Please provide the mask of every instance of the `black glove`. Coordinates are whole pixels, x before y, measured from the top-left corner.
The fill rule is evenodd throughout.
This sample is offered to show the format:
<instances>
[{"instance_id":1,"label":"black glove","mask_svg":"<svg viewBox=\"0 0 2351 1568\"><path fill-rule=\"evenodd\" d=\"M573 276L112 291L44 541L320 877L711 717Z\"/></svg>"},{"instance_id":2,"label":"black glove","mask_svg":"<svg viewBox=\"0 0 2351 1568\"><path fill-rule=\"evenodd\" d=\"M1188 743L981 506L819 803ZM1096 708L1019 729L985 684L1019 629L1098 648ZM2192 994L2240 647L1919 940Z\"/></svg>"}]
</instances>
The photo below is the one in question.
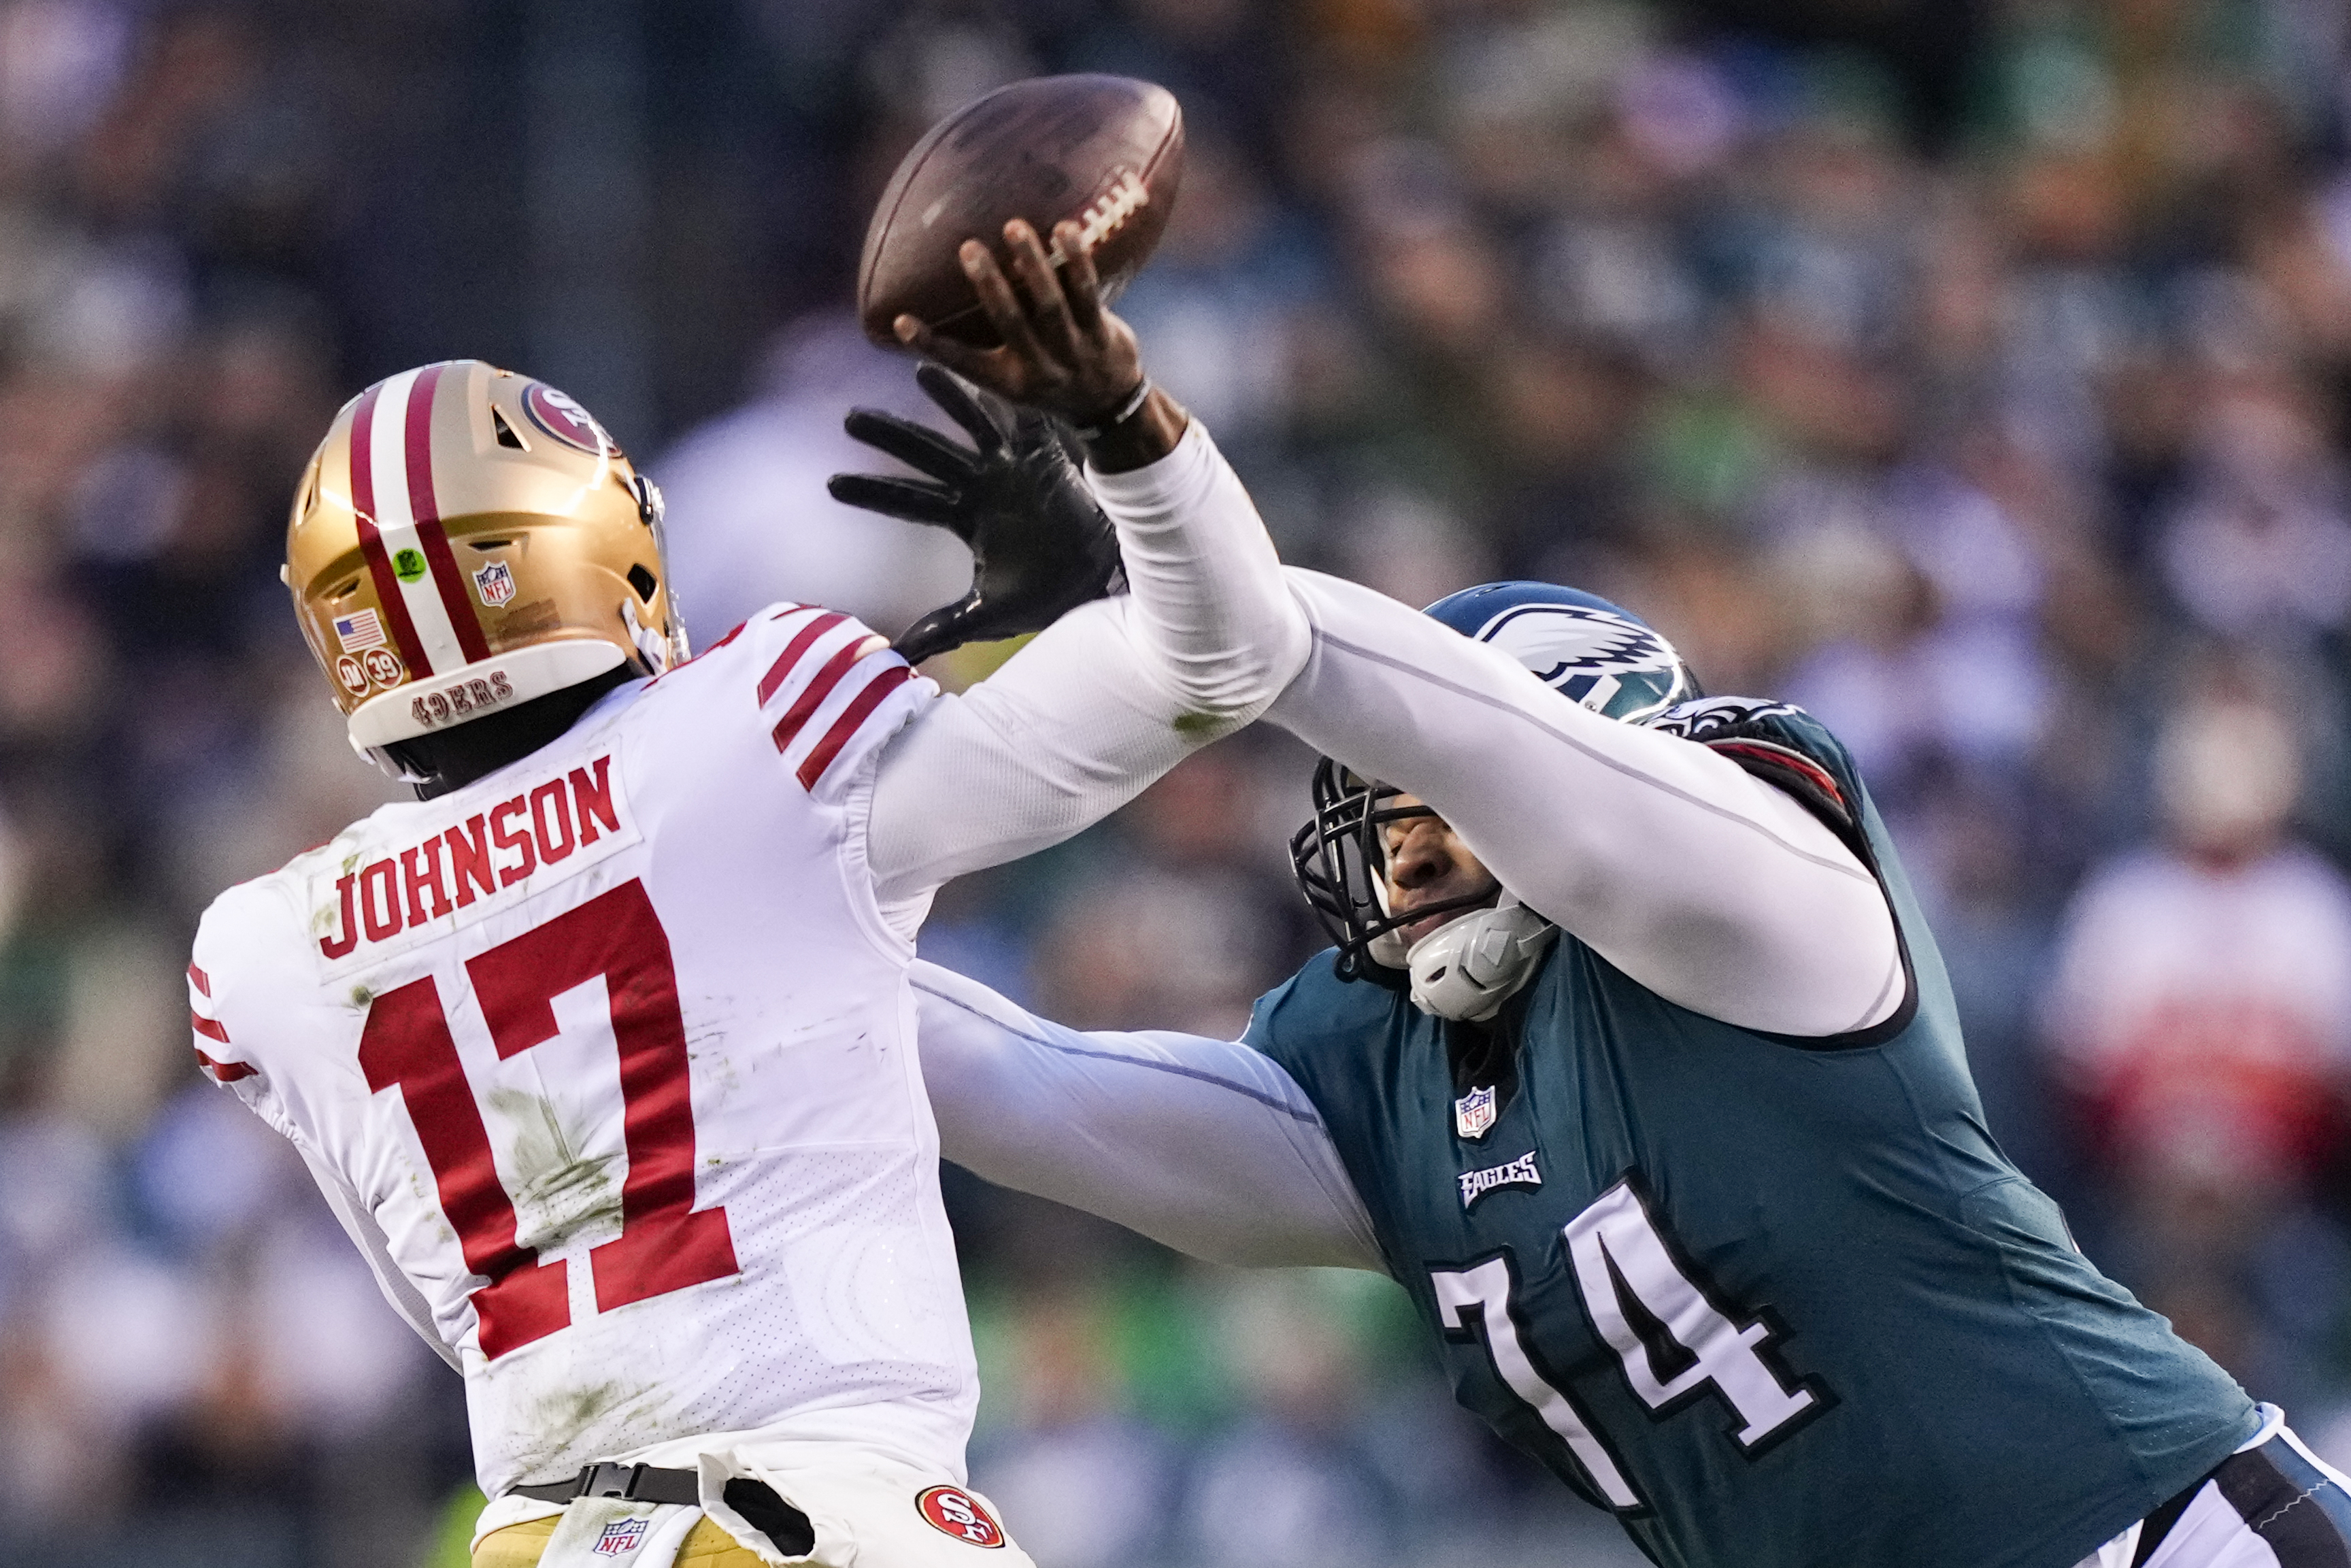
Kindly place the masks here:
<instances>
[{"instance_id":1,"label":"black glove","mask_svg":"<svg viewBox=\"0 0 2351 1568\"><path fill-rule=\"evenodd\" d=\"M1113 591L1122 576L1115 533L1070 459L1054 422L1043 413L1011 404L926 361L916 370L917 382L928 396L972 437L977 450L967 449L921 423L863 407L850 412L843 425L849 434L931 476L929 481L852 473L832 476L827 487L835 499L851 506L951 530L970 549L975 567L972 589L963 599L923 617L895 641L894 649L914 664L971 642L995 640L1042 630L1069 610Z\"/></svg>"}]
</instances>

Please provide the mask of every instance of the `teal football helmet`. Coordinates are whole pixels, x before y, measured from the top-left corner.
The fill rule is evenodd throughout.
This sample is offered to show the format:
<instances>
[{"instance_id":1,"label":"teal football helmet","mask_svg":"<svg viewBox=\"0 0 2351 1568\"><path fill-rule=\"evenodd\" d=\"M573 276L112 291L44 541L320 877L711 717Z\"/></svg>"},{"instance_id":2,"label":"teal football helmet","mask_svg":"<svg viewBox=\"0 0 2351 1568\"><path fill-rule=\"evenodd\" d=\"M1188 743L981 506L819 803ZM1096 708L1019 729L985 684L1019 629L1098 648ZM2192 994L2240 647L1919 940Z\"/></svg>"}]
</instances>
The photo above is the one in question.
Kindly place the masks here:
<instances>
[{"instance_id":1,"label":"teal football helmet","mask_svg":"<svg viewBox=\"0 0 2351 1568\"><path fill-rule=\"evenodd\" d=\"M1559 585L1520 580L1482 584L1429 604L1425 612L1471 639L1494 643L1575 705L1625 722L1645 723L1704 693L1672 644L1638 616L1597 595ZM1330 758L1320 760L1312 780L1313 818L1294 834L1290 846L1294 873L1311 907L1338 946L1337 973L1347 980L1403 970L1398 928L1435 914L1488 906L1501 895L1499 884L1446 904L1416 907L1408 915L1390 915L1385 901L1381 828L1391 821L1433 814L1426 805L1395 806L1399 788L1359 777Z\"/></svg>"}]
</instances>

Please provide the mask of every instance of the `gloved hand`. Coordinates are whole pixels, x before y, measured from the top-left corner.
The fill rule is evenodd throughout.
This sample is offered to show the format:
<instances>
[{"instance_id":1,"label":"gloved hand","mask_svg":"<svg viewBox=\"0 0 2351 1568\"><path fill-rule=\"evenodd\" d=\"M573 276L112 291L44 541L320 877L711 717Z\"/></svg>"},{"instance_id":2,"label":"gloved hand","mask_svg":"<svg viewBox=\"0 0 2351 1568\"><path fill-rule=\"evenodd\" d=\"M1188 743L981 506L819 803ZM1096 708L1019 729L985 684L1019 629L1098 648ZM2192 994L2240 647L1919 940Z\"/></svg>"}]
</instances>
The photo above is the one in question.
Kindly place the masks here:
<instances>
[{"instance_id":1,"label":"gloved hand","mask_svg":"<svg viewBox=\"0 0 2351 1568\"><path fill-rule=\"evenodd\" d=\"M967 449L921 423L870 409L854 409L843 422L847 434L931 476L926 480L847 473L831 477L828 491L843 504L951 530L972 550L975 569L972 589L962 600L925 615L895 641L894 649L914 664L967 643L1005 638L1044 629L1070 609L1114 591L1122 577L1115 533L1070 459L1052 419L973 387L935 364L925 363L915 372L924 392L971 436L977 449Z\"/></svg>"}]
</instances>

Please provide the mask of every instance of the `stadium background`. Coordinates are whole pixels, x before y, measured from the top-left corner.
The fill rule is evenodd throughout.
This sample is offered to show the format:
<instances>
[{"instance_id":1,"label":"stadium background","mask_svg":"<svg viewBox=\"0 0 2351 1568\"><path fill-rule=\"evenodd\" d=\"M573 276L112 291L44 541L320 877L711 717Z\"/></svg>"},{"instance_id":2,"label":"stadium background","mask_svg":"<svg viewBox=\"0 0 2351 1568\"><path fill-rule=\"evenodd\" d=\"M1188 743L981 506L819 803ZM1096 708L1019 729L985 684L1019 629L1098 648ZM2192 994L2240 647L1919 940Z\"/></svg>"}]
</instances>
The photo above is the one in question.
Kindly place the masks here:
<instances>
[{"instance_id":1,"label":"stadium background","mask_svg":"<svg viewBox=\"0 0 2351 1568\"><path fill-rule=\"evenodd\" d=\"M1174 86L1193 135L1185 198L1163 253L1126 302L1158 377L1217 432L1288 555L1415 600L1501 574L1553 575L1619 596L1676 635L1711 687L1810 705L1853 743L1936 914L1994 1128L2103 1260L2339 1457L2351 1448L2345 1088L2351 1080L2351 23L2337 0L1857 0L1659 5L1554 0L946 0L887 7L845 0L0 0L0 1563L422 1564L469 1518L457 1384L394 1321L286 1149L193 1068L179 972L202 904L369 809L385 787L350 755L275 580L288 485L340 400L407 363L478 354L578 394L667 486L682 602L704 643L771 597L825 600L892 630L961 587L946 540L832 508L820 480L862 459L836 428L850 402L913 407L907 368L855 338L846 295L871 197L924 123L1004 78L1102 68ZM1626 1563L1629 1549L1452 1410L1388 1285L1365 1277L1222 1274L949 1172L988 1393L973 1465L1041 1564ZM1279 849L1304 809L1305 757L1275 736L1223 744L1066 849L948 890L924 948L1074 1024L1238 1029L1250 999L1314 946Z\"/></svg>"}]
</instances>

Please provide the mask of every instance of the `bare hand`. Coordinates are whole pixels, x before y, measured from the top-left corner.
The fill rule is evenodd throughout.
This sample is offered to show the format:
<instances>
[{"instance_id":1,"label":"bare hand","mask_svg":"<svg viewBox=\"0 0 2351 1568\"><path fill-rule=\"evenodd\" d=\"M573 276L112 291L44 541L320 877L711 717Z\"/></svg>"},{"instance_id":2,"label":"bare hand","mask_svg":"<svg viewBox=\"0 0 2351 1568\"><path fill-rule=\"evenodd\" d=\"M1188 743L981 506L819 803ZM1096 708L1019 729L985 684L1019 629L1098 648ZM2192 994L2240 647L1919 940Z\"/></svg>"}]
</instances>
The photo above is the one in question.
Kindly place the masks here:
<instances>
[{"instance_id":1,"label":"bare hand","mask_svg":"<svg viewBox=\"0 0 2351 1568\"><path fill-rule=\"evenodd\" d=\"M1096 426L1122 406L1144 381L1134 330L1102 305L1092 253L1077 223L1064 222L1055 231L1056 246L1065 260L1059 275L1032 225L1017 218L1004 227L1013 276L1008 279L987 247L977 239L966 240L957 256L1003 345L986 350L938 335L910 314L897 317L893 330L909 347L993 392L1083 427ZM1188 420L1173 402L1155 390L1142 409L1100 442L1090 444L1096 466L1108 472L1140 466L1173 450Z\"/></svg>"}]
</instances>

